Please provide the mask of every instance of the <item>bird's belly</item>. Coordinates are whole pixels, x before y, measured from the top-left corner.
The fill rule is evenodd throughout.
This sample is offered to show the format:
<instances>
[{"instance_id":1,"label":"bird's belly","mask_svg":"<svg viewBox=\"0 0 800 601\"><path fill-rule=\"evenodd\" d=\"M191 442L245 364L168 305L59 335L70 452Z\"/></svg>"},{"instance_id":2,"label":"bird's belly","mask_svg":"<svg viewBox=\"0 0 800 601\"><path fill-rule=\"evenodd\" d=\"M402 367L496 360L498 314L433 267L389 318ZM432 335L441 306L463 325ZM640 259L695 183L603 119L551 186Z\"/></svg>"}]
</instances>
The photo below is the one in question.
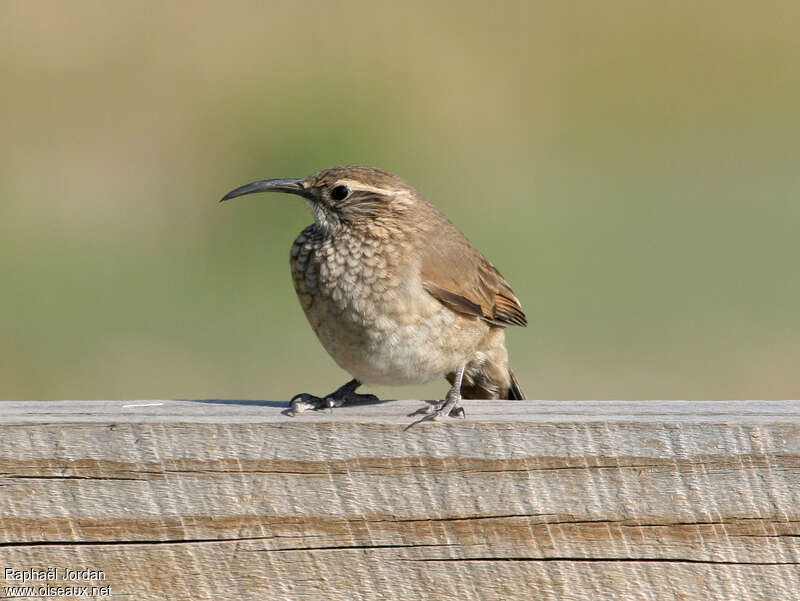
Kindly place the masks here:
<instances>
[{"instance_id":1,"label":"bird's belly","mask_svg":"<svg viewBox=\"0 0 800 601\"><path fill-rule=\"evenodd\" d=\"M481 321L455 314L421 289L417 293L409 295L398 294L396 290L387 290L381 299L365 299L353 294L350 298L325 298L325 294L317 294L310 306L304 308L311 325L322 344L338 365L362 382L368 384L399 385L425 383L452 372L470 356L488 330L488 326Z\"/></svg>"}]
</instances>

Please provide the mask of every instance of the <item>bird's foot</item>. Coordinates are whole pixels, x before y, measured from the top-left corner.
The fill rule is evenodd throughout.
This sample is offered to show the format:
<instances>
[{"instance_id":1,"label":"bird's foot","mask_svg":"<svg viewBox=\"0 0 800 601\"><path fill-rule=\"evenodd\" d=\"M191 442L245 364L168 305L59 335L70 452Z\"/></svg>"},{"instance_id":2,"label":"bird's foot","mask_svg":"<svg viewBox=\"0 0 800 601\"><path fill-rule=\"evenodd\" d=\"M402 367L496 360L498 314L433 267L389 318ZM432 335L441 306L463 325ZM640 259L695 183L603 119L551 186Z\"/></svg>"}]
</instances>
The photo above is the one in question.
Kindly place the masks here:
<instances>
[{"instance_id":1,"label":"bird's foot","mask_svg":"<svg viewBox=\"0 0 800 601\"><path fill-rule=\"evenodd\" d=\"M372 394L359 394L354 391L361 383L357 380L352 380L341 387L334 392L324 397L319 397L304 393L297 394L291 399L287 414L293 416L308 410L315 410L330 409L348 404L363 402L375 402L379 401L378 397Z\"/></svg>"},{"instance_id":2,"label":"bird's foot","mask_svg":"<svg viewBox=\"0 0 800 601\"><path fill-rule=\"evenodd\" d=\"M435 421L445 416L465 418L465 412L463 408L459 403L462 399L460 394L454 386L447 393L445 400L441 401L428 401L428 406L421 408L413 412L408 416L423 415L422 417L405 428L406 431L413 426L424 421Z\"/></svg>"}]
</instances>

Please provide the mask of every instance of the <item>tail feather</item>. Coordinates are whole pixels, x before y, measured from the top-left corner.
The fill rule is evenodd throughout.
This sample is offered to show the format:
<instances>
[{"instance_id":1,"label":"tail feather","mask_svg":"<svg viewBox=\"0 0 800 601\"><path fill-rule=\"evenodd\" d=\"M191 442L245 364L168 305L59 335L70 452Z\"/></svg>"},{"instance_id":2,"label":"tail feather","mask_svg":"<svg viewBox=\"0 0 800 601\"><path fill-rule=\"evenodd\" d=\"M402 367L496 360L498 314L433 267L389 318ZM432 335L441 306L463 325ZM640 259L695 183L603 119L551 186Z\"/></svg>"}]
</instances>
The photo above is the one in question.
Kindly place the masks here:
<instances>
[{"instance_id":1,"label":"tail feather","mask_svg":"<svg viewBox=\"0 0 800 601\"><path fill-rule=\"evenodd\" d=\"M467 369L464 374L460 391L463 399L479 399L483 400L492 399L525 400L526 396L512 370L508 368L508 375L510 382L507 389L499 381L506 380L499 373L495 373L494 377L483 368L479 367L475 369ZM455 381L455 371L445 376L452 386Z\"/></svg>"},{"instance_id":2,"label":"tail feather","mask_svg":"<svg viewBox=\"0 0 800 601\"><path fill-rule=\"evenodd\" d=\"M509 367L509 375L511 380L511 384L509 390L508 396L508 400L526 400L525 394L521 387L521 386L513 371Z\"/></svg>"}]
</instances>

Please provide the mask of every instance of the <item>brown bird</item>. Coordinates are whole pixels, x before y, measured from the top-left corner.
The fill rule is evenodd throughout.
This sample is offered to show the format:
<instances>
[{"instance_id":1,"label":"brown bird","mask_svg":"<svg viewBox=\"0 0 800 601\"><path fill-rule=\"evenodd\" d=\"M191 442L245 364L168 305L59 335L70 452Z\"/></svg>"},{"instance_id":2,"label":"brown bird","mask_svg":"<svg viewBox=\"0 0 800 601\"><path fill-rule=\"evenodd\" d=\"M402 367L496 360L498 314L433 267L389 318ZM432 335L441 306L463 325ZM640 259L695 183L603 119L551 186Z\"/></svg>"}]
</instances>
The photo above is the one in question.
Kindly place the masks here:
<instances>
[{"instance_id":1,"label":"brown bird","mask_svg":"<svg viewBox=\"0 0 800 601\"><path fill-rule=\"evenodd\" d=\"M303 196L314 215L314 223L300 232L291 249L290 263L295 289L310 324L326 351L355 378L324 398L302 393L291 399L290 414L378 398L354 392L362 384L402 385L424 383L444 376L452 385L444 400L417 412L425 414L421 421L447 415L463 415L460 399L525 399L524 394L509 365L505 341L505 327L528 325L519 301L502 275L432 203L398 176L382 169L360 166L325 169L306 178L267 179L253 182L230 191L221 201L256 192L283 192Z\"/></svg>"}]
</instances>

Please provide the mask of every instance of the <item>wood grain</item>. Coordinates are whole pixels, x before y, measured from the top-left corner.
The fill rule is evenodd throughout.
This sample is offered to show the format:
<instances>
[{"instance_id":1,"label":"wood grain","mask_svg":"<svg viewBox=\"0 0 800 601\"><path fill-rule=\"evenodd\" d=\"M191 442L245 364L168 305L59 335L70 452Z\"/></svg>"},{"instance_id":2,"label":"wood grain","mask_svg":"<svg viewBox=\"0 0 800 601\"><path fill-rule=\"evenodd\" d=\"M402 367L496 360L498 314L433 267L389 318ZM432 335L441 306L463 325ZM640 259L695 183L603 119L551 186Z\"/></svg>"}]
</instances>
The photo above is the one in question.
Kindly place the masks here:
<instances>
[{"instance_id":1,"label":"wood grain","mask_svg":"<svg viewBox=\"0 0 800 601\"><path fill-rule=\"evenodd\" d=\"M0 403L0 587L20 583L4 578L3 570L50 567L103 570L113 597L139 599L526 600L800 600L800 401L685 402L681 401L609 402L465 402L468 419L422 424L403 432L419 402L402 400L290 417L284 416L285 402L202 400L198 401L80 401Z\"/></svg>"}]
</instances>

